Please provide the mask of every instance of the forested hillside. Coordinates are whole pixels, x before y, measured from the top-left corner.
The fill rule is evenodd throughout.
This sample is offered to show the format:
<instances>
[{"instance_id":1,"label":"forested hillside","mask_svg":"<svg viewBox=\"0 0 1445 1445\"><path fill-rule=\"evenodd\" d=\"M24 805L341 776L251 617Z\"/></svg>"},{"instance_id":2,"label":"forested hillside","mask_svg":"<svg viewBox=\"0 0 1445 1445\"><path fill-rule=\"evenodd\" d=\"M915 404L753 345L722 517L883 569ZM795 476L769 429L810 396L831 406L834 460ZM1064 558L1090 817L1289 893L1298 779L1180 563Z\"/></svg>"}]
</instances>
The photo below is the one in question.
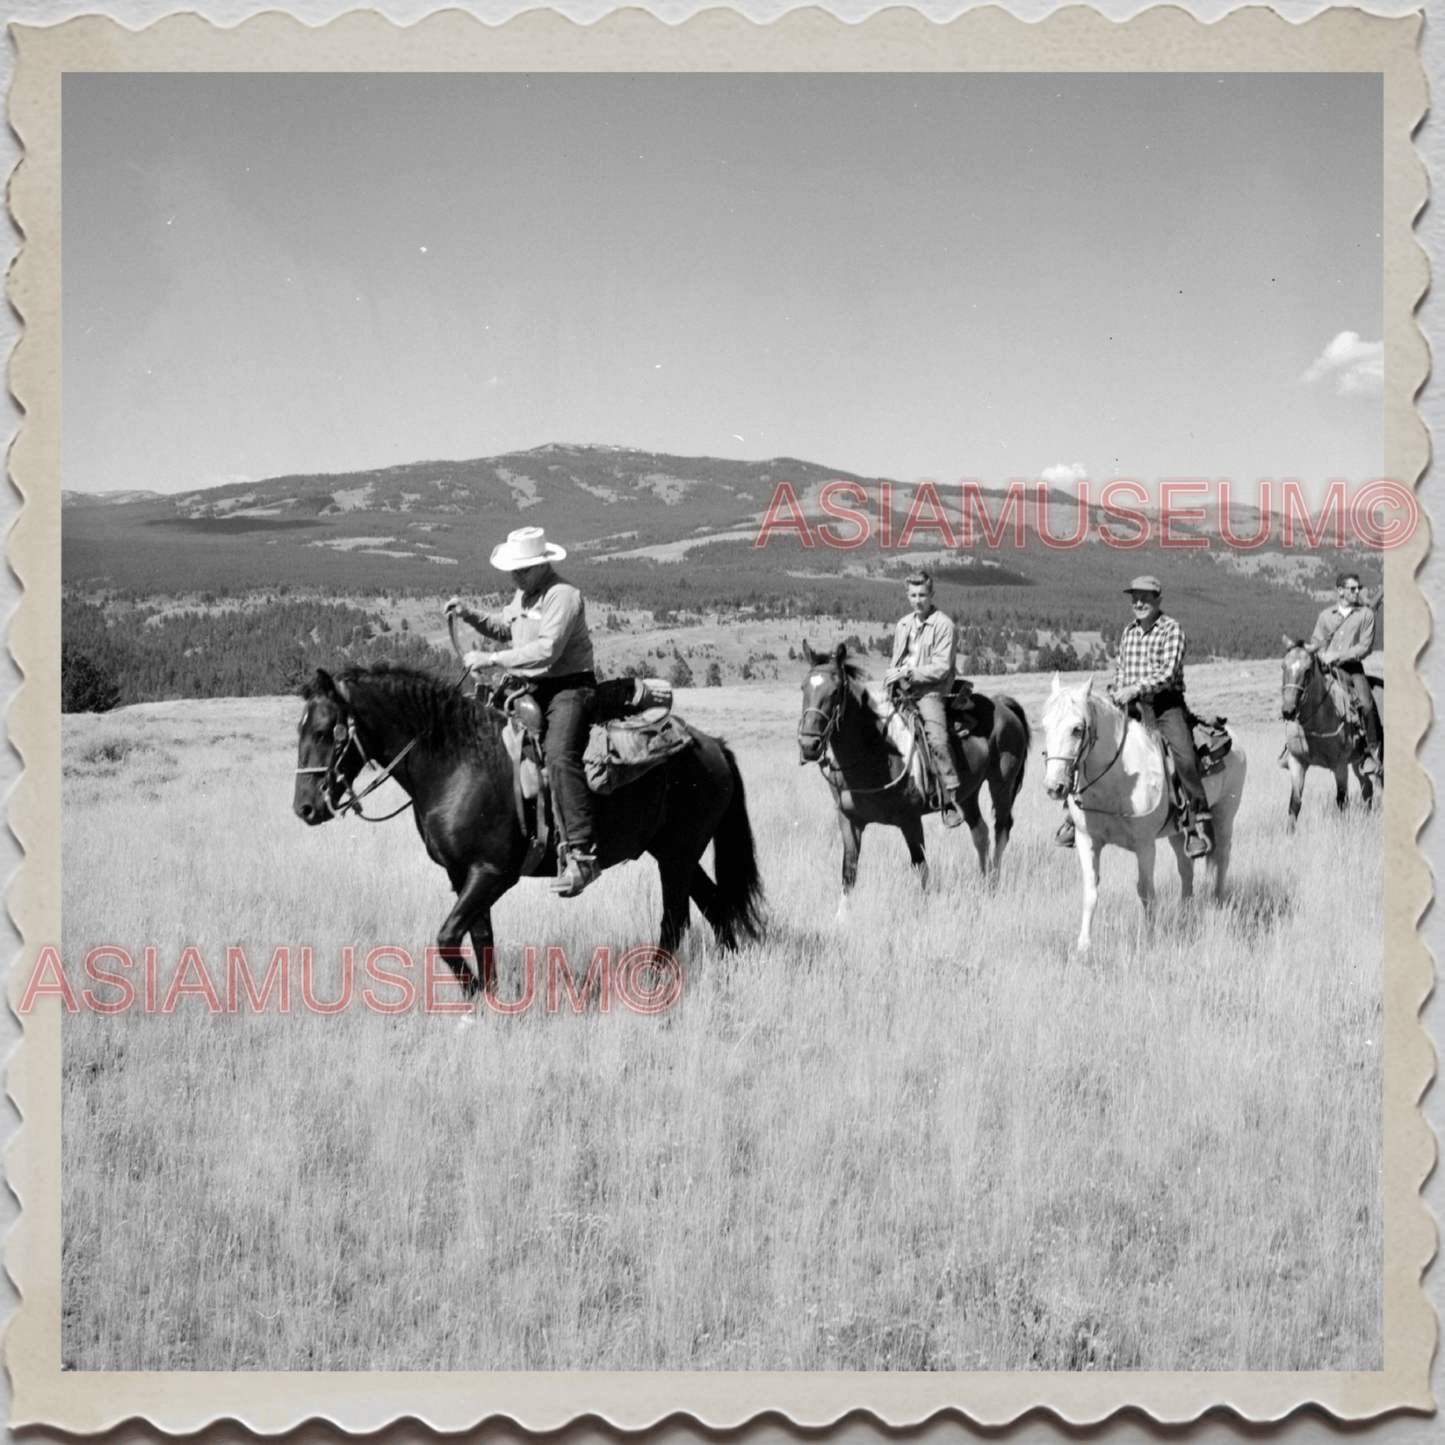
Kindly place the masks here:
<instances>
[{"instance_id":1,"label":"forested hillside","mask_svg":"<svg viewBox=\"0 0 1445 1445\"><path fill-rule=\"evenodd\" d=\"M68 599L62 605L62 703L64 711L99 711L124 704L168 698L270 695L294 691L320 666L334 667L350 661L397 660L422 665L445 662L443 655L409 630L390 630L384 620L350 605L317 601L271 601L214 611L184 610L165 612L142 606L107 610L93 604Z\"/></svg>"}]
</instances>

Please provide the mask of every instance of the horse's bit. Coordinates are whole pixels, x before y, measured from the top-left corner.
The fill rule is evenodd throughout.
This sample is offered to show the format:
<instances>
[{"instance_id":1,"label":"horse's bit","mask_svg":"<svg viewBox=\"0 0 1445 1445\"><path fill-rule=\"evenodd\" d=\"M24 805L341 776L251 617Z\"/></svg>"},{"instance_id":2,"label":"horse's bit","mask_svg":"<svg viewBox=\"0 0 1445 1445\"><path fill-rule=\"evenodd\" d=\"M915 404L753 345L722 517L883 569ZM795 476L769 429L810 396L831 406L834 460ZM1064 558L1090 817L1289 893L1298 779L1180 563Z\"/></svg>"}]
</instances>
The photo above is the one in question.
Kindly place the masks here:
<instances>
[{"instance_id":1,"label":"horse's bit","mask_svg":"<svg viewBox=\"0 0 1445 1445\"><path fill-rule=\"evenodd\" d=\"M1282 691L1294 691L1297 695L1296 708L1298 713L1301 699L1310 683L1285 682ZM1308 721L1318 715L1323 708L1324 698L1315 704L1308 717L1297 716L1293 721L1297 723L1302 731L1307 731L1306 725ZM1311 736L1322 739L1339 736L1345 728L1345 719L1341 718L1336 727L1329 732L1311 732ZM1309 665L1309 675L1311 680L1318 669L1322 681L1326 681L1323 666L1319 661L1317 655L1311 654L1311 661ZM1326 686L1326 697L1329 690Z\"/></svg>"},{"instance_id":2,"label":"horse's bit","mask_svg":"<svg viewBox=\"0 0 1445 1445\"><path fill-rule=\"evenodd\" d=\"M1084 758L1097 740L1086 713L1083 734L1079 746L1074 755L1042 753L1045 765L1052 761L1065 761L1068 765L1067 794L1076 799L1103 779L1117 762L1122 753L1128 729L1128 717L1121 732L1119 745L1106 767L1094 778L1085 782L1082 787L1077 787L1078 775Z\"/></svg>"},{"instance_id":3,"label":"horse's bit","mask_svg":"<svg viewBox=\"0 0 1445 1445\"><path fill-rule=\"evenodd\" d=\"M830 763L828 756L833 736L837 729L847 702L848 686L846 677L839 671L840 693L838 703L831 711L814 706L805 707L797 728L797 737L800 747L805 738L802 726L811 713L826 719L823 728L815 735L823 747L816 761L831 786L856 796L873 795L888 792L907 782L908 774L905 769L888 783L877 787L863 788L854 787L843 782L844 765L835 759Z\"/></svg>"},{"instance_id":4,"label":"horse's bit","mask_svg":"<svg viewBox=\"0 0 1445 1445\"><path fill-rule=\"evenodd\" d=\"M361 802L387 780L406 755L415 747L420 737L413 738L397 755L389 765L359 793L354 789L354 782L345 782L339 771L339 764L351 747L355 746L362 759L362 766L374 763L357 734L354 715L348 712L344 723L338 723L333 730L333 740L336 745L329 763L324 766L297 767L296 774L324 774L320 796L331 816L338 817L352 811L365 821L373 823L386 821L397 816L412 805L411 797L392 813L379 816L367 816L361 808ZM348 795L338 807L332 797L339 781Z\"/></svg>"}]
</instances>

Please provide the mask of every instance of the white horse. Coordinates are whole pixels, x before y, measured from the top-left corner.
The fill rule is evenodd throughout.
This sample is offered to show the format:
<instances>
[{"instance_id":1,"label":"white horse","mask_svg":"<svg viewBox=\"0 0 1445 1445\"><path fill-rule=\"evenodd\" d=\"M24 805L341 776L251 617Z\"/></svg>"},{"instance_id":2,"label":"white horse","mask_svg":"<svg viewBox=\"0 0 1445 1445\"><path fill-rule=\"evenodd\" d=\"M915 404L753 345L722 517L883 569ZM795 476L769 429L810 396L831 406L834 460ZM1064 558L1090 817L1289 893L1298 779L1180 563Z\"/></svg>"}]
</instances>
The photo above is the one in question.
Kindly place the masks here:
<instances>
[{"instance_id":1,"label":"white horse","mask_svg":"<svg viewBox=\"0 0 1445 1445\"><path fill-rule=\"evenodd\" d=\"M1091 678L1077 688L1063 689L1056 673L1043 717L1045 740L1045 787L1050 798L1065 799L1076 830L1076 844L1083 876L1084 901L1078 949L1087 952L1098 890L1100 854L1110 844L1133 850L1138 862L1138 890L1147 926L1151 926L1155 899L1153 878L1156 840L1166 836L1175 852L1184 900L1193 896L1193 861L1185 850L1181 820L1171 803L1162 739L1105 697L1094 694ZM1203 779L1213 818L1215 846L1211 854L1216 899L1224 893L1234 823L1245 781L1248 763L1236 740L1221 770Z\"/></svg>"}]
</instances>

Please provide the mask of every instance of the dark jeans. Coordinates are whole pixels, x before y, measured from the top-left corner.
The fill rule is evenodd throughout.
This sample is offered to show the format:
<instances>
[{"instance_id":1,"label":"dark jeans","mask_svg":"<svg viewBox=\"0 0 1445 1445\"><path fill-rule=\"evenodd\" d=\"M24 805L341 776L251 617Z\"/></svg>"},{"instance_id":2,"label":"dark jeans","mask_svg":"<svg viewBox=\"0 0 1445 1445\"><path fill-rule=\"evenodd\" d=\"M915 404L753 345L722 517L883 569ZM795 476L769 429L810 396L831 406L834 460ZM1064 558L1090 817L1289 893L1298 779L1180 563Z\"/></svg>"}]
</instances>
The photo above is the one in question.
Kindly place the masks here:
<instances>
[{"instance_id":1,"label":"dark jeans","mask_svg":"<svg viewBox=\"0 0 1445 1445\"><path fill-rule=\"evenodd\" d=\"M1365 730L1367 747L1372 752L1379 752L1381 740L1380 723L1369 681L1360 662L1345 662L1336 664L1337 669L1346 679L1354 695Z\"/></svg>"},{"instance_id":2,"label":"dark jeans","mask_svg":"<svg viewBox=\"0 0 1445 1445\"><path fill-rule=\"evenodd\" d=\"M581 758L595 717L596 678L591 672L537 680L534 694L545 715L543 746L556 811L571 851L595 855L594 797L587 785Z\"/></svg>"},{"instance_id":3,"label":"dark jeans","mask_svg":"<svg viewBox=\"0 0 1445 1445\"><path fill-rule=\"evenodd\" d=\"M1161 692L1142 706L1151 710L1158 729L1173 759L1182 790L1195 816L1209 813L1209 806L1200 772L1182 692Z\"/></svg>"}]
</instances>

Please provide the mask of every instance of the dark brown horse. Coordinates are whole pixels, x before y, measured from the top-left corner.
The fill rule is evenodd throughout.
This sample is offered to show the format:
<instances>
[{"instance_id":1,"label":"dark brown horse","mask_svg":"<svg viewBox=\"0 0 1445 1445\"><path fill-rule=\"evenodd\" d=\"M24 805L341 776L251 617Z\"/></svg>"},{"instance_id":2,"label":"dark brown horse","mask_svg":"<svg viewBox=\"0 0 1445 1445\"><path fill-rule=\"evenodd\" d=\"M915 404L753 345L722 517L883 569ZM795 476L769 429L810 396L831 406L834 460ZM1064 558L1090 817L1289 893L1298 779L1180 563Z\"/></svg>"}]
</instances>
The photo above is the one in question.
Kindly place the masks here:
<instances>
[{"instance_id":1,"label":"dark brown horse","mask_svg":"<svg viewBox=\"0 0 1445 1445\"><path fill-rule=\"evenodd\" d=\"M438 945L468 996L495 983L491 906L518 881L528 847L515 806L511 760L504 748L501 717L426 672L397 665L352 666L334 678L322 669L304 689L293 811L310 826L325 822L351 807L351 785L365 762L394 767L393 777L411 797L417 828L432 860L445 869L458 899L438 934ZM673 950L688 926L692 899L725 948L762 935L762 891L742 781L734 756L721 740L689 728L695 743L618 792L595 799L599 861L604 869L650 852L659 865L663 908L659 946ZM698 861L713 842L715 879L708 876ZM462 948L469 936L480 976L474 976ZM555 852L550 850L539 871L555 873Z\"/></svg>"},{"instance_id":2,"label":"dark brown horse","mask_svg":"<svg viewBox=\"0 0 1445 1445\"><path fill-rule=\"evenodd\" d=\"M1363 738L1348 723L1347 683L1328 674L1316 655L1300 641L1286 637L1282 673L1281 712L1288 725L1282 763L1290 773L1289 827L1293 829L1299 814L1306 772L1311 765L1323 768L1335 775L1337 809L1344 810L1348 799L1348 772L1352 768L1358 778L1362 805L1370 808L1378 781L1362 770L1367 754ZM1379 679L1371 677L1372 688L1380 686Z\"/></svg>"},{"instance_id":3,"label":"dark brown horse","mask_svg":"<svg viewBox=\"0 0 1445 1445\"><path fill-rule=\"evenodd\" d=\"M841 915L855 884L862 831L870 822L895 826L902 831L913 866L925 888L929 878L921 818L936 808L918 795L905 770L905 758L890 739L885 710L873 702L865 687L863 665L840 644L832 655L804 647L810 670L803 683L803 711L798 730L800 763L818 762L829 785L838 813L843 842ZM992 801L994 821L993 872L996 876L1012 829L1014 801L1023 782L1031 731L1022 707L1011 697L973 694L975 730L956 750L960 779L957 797L977 850L981 870L989 870L989 835L979 810L979 795L986 781Z\"/></svg>"}]
</instances>

